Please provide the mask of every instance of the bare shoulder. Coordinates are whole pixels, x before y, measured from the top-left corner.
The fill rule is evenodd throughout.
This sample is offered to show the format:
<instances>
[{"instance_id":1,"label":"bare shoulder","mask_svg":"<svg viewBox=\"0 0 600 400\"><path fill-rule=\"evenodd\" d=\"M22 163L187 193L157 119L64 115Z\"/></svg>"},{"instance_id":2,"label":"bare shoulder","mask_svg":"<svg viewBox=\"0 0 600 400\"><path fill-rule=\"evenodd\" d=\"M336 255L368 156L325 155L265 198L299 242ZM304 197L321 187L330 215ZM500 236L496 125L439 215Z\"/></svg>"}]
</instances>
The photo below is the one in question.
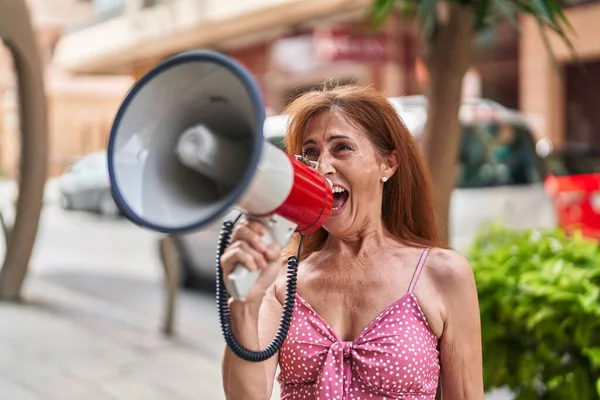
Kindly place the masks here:
<instances>
[{"instance_id":1,"label":"bare shoulder","mask_svg":"<svg viewBox=\"0 0 600 400\"><path fill-rule=\"evenodd\" d=\"M433 282L441 292L454 291L462 289L466 289L474 286L474 278L473 271L469 262L464 256L452 250L436 248L431 250L427 260L427 266L428 272Z\"/></svg>"}]
</instances>

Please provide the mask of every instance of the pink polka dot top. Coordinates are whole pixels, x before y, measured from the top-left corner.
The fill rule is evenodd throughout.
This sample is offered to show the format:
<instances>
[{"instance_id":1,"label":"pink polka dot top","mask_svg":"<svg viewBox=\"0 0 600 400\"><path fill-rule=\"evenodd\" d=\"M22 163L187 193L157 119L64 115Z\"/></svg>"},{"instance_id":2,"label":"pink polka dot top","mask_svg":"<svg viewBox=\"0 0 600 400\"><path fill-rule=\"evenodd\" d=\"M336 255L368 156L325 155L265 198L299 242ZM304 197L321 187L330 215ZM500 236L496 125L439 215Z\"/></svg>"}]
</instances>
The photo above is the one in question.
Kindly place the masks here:
<instances>
[{"instance_id":1,"label":"pink polka dot top","mask_svg":"<svg viewBox=\"0 0 600 400\"><path fill-rule=\"evenodd\" d=\"M342 341L321 316L300 295L296 295L296 302L288 335L280 350L279 359L280 372L277 379L280 385L282 400L357 400L361 399L378 400L386 399L425 400L435 399L440 369L437 338L429 326L413 291L430 249L424 249L409 286L408 292L378 315L354 341Z\"/></svg>"}]
</instances>

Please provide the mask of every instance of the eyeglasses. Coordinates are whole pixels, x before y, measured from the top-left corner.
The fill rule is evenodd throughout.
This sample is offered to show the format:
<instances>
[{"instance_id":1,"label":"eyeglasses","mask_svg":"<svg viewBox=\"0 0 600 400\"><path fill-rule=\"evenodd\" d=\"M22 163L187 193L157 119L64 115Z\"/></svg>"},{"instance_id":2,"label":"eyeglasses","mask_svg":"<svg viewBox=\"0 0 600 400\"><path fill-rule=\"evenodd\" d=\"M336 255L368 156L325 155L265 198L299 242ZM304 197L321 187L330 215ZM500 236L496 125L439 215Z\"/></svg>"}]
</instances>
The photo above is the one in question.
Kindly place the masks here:
<instances>
[{"instance_id":1,"label":"eyeglasses","mask_svg":"<svg viewBox=\"0 0 600 400\"><path fill-rule=\"evenodd\" d=\"M314 161L312 161L301 155L294 155L295 159L316 170L318 167L318 162Z\"/></svg>"}]
</instances>

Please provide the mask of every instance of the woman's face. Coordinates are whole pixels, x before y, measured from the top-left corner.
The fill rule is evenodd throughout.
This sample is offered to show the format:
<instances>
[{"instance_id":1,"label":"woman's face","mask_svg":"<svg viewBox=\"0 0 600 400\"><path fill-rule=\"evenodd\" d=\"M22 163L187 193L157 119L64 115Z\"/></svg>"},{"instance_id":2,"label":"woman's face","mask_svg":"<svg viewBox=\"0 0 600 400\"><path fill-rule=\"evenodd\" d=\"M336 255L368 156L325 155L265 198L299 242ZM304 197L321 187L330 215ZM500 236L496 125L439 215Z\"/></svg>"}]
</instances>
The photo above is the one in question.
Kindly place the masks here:
<instances>
[{"instance_id":1,"label":"woman's face","mask_svg":"<svg viewBox=\"0 0 600 400\"><path fill-rule=\"evenodd\" d=\"M342 115L334 111L325 111L312 118L303 136L302 155L312 161L318 162L317 170L332 181L334 193L333 211L323 227L332 235L338 237L350 237L359 234L363 231L380 226L383 185L382 177L390 178L395 171L395 163L392 157L381 157L369 139L366 132L348 123Z\"/></svg>"}]
</instances>

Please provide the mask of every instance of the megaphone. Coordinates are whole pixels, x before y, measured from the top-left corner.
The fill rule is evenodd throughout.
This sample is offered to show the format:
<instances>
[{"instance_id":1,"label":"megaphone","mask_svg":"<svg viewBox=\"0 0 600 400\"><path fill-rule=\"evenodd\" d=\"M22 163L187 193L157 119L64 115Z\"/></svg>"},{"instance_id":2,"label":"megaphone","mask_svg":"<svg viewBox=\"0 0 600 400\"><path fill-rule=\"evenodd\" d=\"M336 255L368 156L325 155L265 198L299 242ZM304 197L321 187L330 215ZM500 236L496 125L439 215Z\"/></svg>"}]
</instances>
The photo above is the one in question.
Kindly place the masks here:
<instances>
[{"instance_id":1,"label":"megaphone","mask_svg":"<svg viewBox=\"0 0 600 400\"><path fill-rule=\"evenodd\" d=\"M300 158L291 156L265 140L263 132L265 109L258 85L247 70L236 61L220 53L209 51L192 51L179 54L159 64L135 83L126 96L115 118L108 142L108 168L113 196L117 205L128 219L137 225L156 231L172 234L200 229L221 217L234 206L246 216L261 221L268 232L262 240L266 243L276 243L284 247L295 232L305 235L319 229L332 211L332 184ZM244 300L258 277L258 272L251 273L240 264L230 276L224 278L226 288L234 298Z\"/></svg>"}]
</instances>

